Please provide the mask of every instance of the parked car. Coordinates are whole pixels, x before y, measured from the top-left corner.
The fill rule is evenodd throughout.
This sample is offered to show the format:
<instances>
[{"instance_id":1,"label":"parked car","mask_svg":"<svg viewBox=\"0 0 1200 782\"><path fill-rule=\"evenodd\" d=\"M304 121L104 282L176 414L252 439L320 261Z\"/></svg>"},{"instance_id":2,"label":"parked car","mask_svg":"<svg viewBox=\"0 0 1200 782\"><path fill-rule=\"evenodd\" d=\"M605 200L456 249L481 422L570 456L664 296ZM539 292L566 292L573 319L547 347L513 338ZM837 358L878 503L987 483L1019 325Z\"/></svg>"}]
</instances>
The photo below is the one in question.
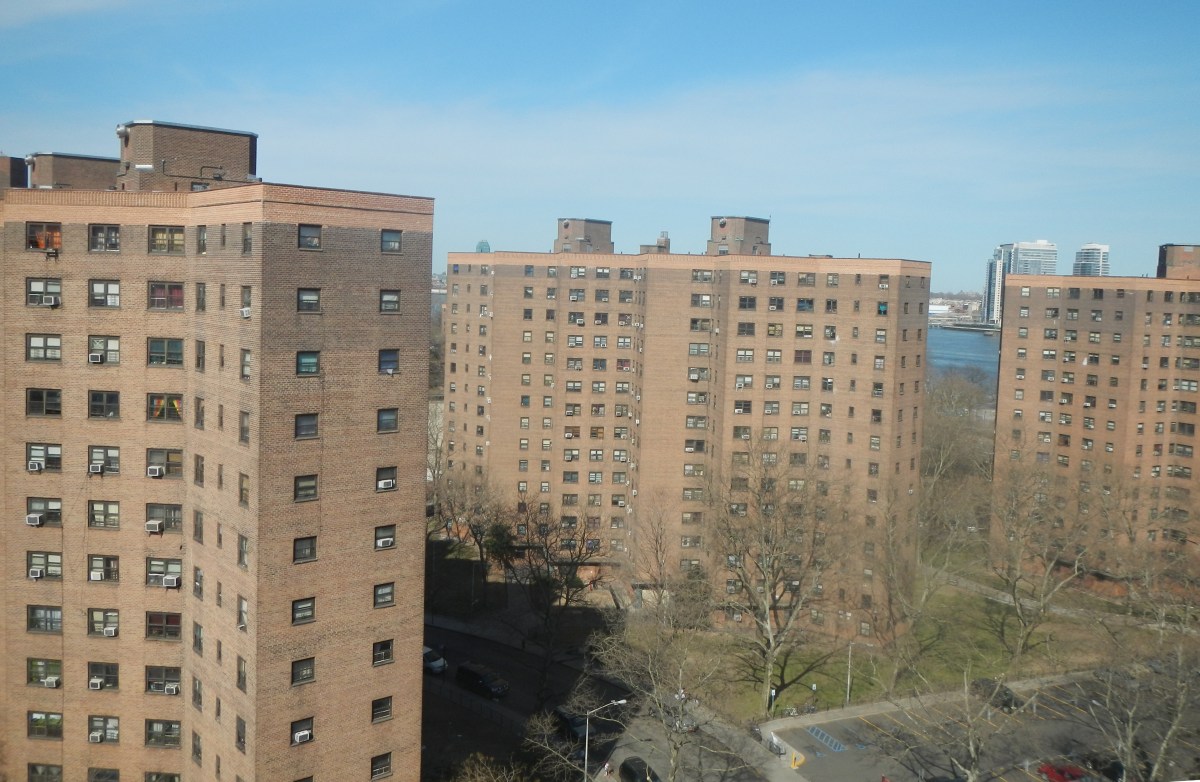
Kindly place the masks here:
<instances>
[{"instance_id":1,"label":"parked car","mask_svg":"<svg viewBox=\"0 0 1200 782\"><path fill-rule=\"evenodd\" d=\"M439 675L444 674L448 666L446 660L438 652L427 646L423 647L423 666L425 671L429 673Z\"/></svg>"},{"instance_id":2,"label":"parked car","mask_svg":"<svg viewBox=\"0 0 1200 782\"><path fill-rule=\"evenodd\" d=\"M496 699L504 697L509 692L509 683L496 673L485 666L471 661L458 664L456 672L456 682L462 687L485 697Z\"/></svg>"},{"instance_id":3,"label":"parked car","mask_svg":"<svg viewBox=\"0 0 1200 782\"><path fill-rule=\"evenodd\" d=\"M1044 763L1036 770L1049 782L1091 782L1098 779L1092 776L1088 770L1073 764L1060 764Z\"/></svg>"},{"instance_id":4,"label":"parked car","mask_svg":"<svg viewBox=\"0 0 1200 782\"><path fill-rule=\"evenodd\" d=\"M641 758L637 756L631 756L622 761L618 769L620 782L661 782L660 778L648 764Z\"/></svg>"},{"instance_id":5,"label":"parked car","mask_svg":"<svg viewBox=\"0 0 1200 782\"><path fill-rule=\"evenodd\" d=\"M970 691L974 696L1006 712L1011 712L1021 707L1024 703L1011 689L998 681L990 678L981 678L971 682Z\"/></svg>"}]
</instances>

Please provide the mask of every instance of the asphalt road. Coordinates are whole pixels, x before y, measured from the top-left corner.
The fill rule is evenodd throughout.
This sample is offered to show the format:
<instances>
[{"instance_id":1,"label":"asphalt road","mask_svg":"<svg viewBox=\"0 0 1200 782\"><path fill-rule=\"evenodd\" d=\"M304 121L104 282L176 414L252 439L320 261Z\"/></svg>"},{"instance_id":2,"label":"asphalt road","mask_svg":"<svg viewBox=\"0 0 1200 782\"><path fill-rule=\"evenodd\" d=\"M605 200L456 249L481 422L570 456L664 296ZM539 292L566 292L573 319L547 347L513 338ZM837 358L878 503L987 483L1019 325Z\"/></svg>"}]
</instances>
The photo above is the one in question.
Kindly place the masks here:
<instances>
[{"instance_id":1,"label":"asphalt road","mask_svg":"<svg viewBox=\"0 0 1200 782\"><path fill-rule=\"evenodd\" d=\"M540 661L535 655L496 641L434 627L426 627L426 644L442 647L451 668L441 677L427 676L424 697L423 728L423 780L441 780L452 767L476 751L503 760L520 747L524 720L539 710L536 694ZM764 778L703 729L702 722L698 732L685 735L679 758L681 782L759 782ZM614 740L592 746L591 764L597 772L607 756L615 769L624 758L633 754L644 758L665 780L670 764L670 744L662 722L649 714L627 714L625 732ZM457 687L453 680L456 663L467 660L483 663L510 681L510 695L495 703ZM587 677L577 664L556 663L551 667L549 679L551 696L547 708L567 700L575 687ZM623 694L618 687L600 678L590 678L588 683L598 689L602 697L620 698Z\"/></svg>"}]
</instances>

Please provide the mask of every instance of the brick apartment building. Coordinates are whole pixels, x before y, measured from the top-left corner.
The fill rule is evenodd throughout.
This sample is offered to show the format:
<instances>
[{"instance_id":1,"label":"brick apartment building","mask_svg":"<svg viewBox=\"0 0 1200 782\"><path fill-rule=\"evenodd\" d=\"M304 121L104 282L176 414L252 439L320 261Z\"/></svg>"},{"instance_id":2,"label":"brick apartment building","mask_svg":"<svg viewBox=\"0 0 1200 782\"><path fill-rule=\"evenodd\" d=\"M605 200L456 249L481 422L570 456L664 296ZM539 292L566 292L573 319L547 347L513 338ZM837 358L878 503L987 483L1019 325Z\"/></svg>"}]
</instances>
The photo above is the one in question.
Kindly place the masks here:
<instances>
[{"instance_id":1,"label":"brick apartment building","mask_svg":"<svg viewBox=\"0 0 1200 782\"><path fill-rule=\"evenodd\" d=\"M3 278L3 501L8 523L1 527L4 631L0 636L0 776L29 782L104 781L417 779L420 749L424 461L432 205L431 199L262 183L255 175L256 137L248 133L141 120L118 126L119 158L45 154L5 161L7 189L0 189Z\"/></svg>"},{"instance_id":2,"label":"brick apartment building","mask_svg":"<svg viewBox=\"0 0 1200 782\"><path fill-rule=\"evenodd\" d=\"M714 507L744 508L750 489L743 470L763 463L808 476L839 499L840 517L834 526L846 544L833 581L812 609L812 621L839 635L875 634L883 580L874 578L886 513L901 521L908 545L919 482L920 426L929 264L915 261L771 256L767 220L715 216L705 255L673 254L666 234L634 255L615 254L608 221L560 219L553 253L494 252L450 254L444 323L446 346L446 462L451 480L492 487L514 504L523 504L587 529L586 547L596 553L590 563L630 590L646 577L635 563L658 534L649 528L665 519L665 558L674 574L701 565L732 593L741 587L725 576L724 557L707 524Z\"/></svg>"},{"instance_id":3,"label":"brick apartment building","mask_svg":"<svg viewBox=\"0 0 1200 782\"><path fill-rule=\"evenodd\" d=\"M996 485L1001 491L1010 482L1033 481L1024 492L1035 501L1030 510L1050 515L1064 549L1085 552L1087 569L1102 577L1127 577L1131 553L1195 553L1197 480L1193 465L1200 382L1200 254L1195 246L1165 245L1160 248L1157 278L1011 275L1005 281L995 453Z\"/></svg>"}]
</instances>

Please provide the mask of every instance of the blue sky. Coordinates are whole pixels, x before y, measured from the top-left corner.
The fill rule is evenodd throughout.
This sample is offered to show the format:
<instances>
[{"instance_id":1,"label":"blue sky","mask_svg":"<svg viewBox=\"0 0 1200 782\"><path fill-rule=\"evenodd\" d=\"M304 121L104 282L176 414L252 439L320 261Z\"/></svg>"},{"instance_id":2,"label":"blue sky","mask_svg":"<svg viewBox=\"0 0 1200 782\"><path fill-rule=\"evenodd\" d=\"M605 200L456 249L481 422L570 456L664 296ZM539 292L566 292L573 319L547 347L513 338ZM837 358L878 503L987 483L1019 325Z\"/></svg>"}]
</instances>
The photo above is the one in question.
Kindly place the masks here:
<instances>
[{"instance_id":1,"label":"blue sky","mask_svg":"<svg viewBox=\"0 0 1200 782\"><path fill-rule=\"evenodd\" d=\"M132 119L155 119L253 131L260 135L259 172L268 181L435 196L434 268L444 268L446 252L470 250L485 237L496 250L549 251L558 217L612 219L618 252L634 252L666 229L676 252L702 252L712 214L771 217L774 253L898 257L933 261L935 290L978 289L995 244L1046 237L1060 244L1059 272L1069 273L1075 250L1086 241L1111 244L1115 274L1153 274L1158 244L1200 242L1200 71L1195 48L1200 2L763 2L478 2L474 0L404 0L332 3L303 0L0 0L0 150L12 156L43 150L116 156L115 124Z\"/></svg>"}]
</instances>

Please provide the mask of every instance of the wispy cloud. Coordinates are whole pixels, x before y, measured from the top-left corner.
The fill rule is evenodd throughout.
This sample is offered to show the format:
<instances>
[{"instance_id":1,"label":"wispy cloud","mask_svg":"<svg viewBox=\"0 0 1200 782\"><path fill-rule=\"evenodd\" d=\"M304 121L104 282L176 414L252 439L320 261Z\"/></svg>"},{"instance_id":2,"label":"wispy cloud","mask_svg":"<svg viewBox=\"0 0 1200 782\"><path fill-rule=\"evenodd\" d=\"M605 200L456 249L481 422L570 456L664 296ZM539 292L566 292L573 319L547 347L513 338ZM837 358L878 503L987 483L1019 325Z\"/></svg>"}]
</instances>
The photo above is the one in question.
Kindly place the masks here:
<instances>
[{"instance_id":1,"label":"wispy cloud","mask_svg":"<svg viewBox=\"0 0 1200 782\"><path fill-rule=\"evenodd\" d=\"M60 17L112 11L134 4L140 0L41 0L35 3L24 0L3 0L0 4L0 28L18 28L52 22ZM52 29L47 28L46 32L47 36L52 35Z\"/></svg>"}]
</instances>

